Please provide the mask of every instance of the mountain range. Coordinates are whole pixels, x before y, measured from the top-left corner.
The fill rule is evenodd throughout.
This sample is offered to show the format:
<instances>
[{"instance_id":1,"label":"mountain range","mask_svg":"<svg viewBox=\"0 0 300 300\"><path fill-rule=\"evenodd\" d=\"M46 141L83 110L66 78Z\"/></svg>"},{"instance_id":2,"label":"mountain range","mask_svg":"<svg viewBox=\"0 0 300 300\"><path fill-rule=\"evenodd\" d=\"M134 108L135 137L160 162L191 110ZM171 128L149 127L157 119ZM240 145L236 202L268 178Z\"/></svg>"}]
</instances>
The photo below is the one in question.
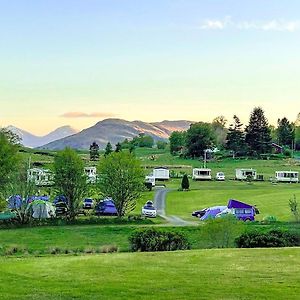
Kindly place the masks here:
<instances>
[{"instance_id":1,"label":"mountain range","mask_svg":"<svg viewBox=\"0 0 300 300\"><path fill-rule=\"evenodd\" d=\"M130 139L141 133L152 136L155 141L160 140L167 140L173 131L180 131L187 130L192 122L187 120L171 121L164 120L166 121L152 123L148 123L141 121L128 121L120 119L116 119L110 118L111 119L106 119L97 123L93 126L71 135L46 143L42 146L38 147L39 149L58 150L68 147L76 149L89 149L90 144L95 141L101 149L104 149L107 143L109 142L113 145L124 140L125 138Z\"/></svg>"},{"instance_id":2,"label":"mountain range","mask_svg":"<svg viewBox=\"0 0 300 300\"><path fill-rule=\"evenodd\" d=\"M24 146L26 147L35 148L41 146L42 146L51 142L77 133L78 131L69 126L63 126L58 128L44 136L38 136L31 133L22 129L18 128L14 126L8 126L7 128L20 137L22 141L21 141Z\"/></svg>"}]
</instances>

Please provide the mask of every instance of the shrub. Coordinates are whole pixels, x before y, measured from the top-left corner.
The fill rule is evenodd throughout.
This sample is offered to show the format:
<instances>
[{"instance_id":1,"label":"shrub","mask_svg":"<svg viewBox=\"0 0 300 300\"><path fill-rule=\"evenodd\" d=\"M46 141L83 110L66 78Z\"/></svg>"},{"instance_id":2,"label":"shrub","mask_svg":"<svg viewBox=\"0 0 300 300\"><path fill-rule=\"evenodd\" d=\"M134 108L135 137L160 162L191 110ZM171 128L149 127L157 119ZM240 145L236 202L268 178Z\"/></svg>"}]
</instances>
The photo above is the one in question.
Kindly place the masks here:
<instances>
[{"instance_id":1,"label":"shrub","mask_svg":"<svg viewBox=\"0 0 300 300\"><path fill-rule=\"evenodd\" d=\"M181 233L174 232L170 231L166 231L158 230L154 228L149 228L147 229L141 229L136 231L129 237L129 241L131 245L131 250L134 251L148 252L151 251L166 251L183 250L190 249L190 245L186 237Z\"/></svg>"},{"instance_id":2,"label":"shrub","mask_svg":"<svg viewBox=\"0 0 300 300\"><path fill-rule=\"evenodd\" d=\"M273 247L277 247L300 246L300 235L292 232L284 231L277 229L273 229L265 233L257 231L252 231L244 233L236 239L236 243L237 247L242 248Z\"/></svg>"},{"instance_id":3,"label":"shrub","mask_svg":"<svg viewBox=\"0 0 300 300\"><path fill-rule=\"evenodd\" d=\"M115 245L105 245L101 247L100 250L101 253L111 253L118 252L118 247Z\"/></svg>"},{"instance_id":4,"label":"shrub","mask_svg":"<svg viewBox=\"0 0 300 300\"><path fill-rule=\"evenodd\" d=\"M277 218L274 216L271 215L264 217L262 221L263 224L269 224L277 222Z\"/></svg>"}]
</instances>

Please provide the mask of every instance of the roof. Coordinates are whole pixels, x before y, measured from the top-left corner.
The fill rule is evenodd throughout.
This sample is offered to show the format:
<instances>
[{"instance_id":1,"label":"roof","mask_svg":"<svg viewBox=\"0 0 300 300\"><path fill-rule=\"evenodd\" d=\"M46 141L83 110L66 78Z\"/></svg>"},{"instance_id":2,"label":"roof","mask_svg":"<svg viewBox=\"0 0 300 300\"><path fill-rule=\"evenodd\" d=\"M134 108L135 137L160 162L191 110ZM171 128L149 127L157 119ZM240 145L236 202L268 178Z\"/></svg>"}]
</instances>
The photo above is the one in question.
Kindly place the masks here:
<instances>
[{"instance_id":1,"label":"roof","mask_svg":"<svg viewBox=\"0 0 300 300\"><path fill-rule=\"evenodd\" d=\"M193 170L204 171L211 171L211 169L207 168L193 168Z\"/></svg>"},{"instance_id":2,"label":"roof","mask_svg":"<svg viewBox=\"0 0 300 300\"><path fill-rule=\"evenodd\" d=\"M168 168L166 167L156 167L153 169L163 169L168 170Z\"/></svg>"},{"instance_id":3,"label":"roof","mask_svg":"<svg viewBox=\"0 0 300 300\"><path fill-rule=\"evenodd\" d=\"M230 208L253 208L253 206L239 201L234 199L230 199L228 202L228 203L227 207Z\"/></svg>"},{"instance_id":4,"label":"roof","mask_svg":"<svg viewBox=\"0 0 300 300\"><path fill-rule=\"evenodd\" d=\"M276 173L300 173L298 171L294 171L290 170L291 171L276 171Z\"/></svg>"}]
</instances>

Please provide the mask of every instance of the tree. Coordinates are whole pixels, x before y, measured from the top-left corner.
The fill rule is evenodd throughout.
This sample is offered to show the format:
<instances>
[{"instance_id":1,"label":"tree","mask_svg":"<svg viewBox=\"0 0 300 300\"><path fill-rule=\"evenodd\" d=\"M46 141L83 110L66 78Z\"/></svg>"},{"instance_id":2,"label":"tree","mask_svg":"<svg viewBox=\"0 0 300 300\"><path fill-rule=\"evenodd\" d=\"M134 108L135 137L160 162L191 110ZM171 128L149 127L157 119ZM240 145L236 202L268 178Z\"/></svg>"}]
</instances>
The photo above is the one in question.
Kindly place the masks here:
<instances>
[{"instance_id":1,"label":"tree","mask_svg":"<svg viewBox=\"0 0 300 300\"><path fill-rule=\"evenodd\" d=\"M189 180L187 174L184 174L183 179L182 177L181 187L183 191L188 190L189 190Z\"/></svg>"},{"instance_id":2,"label":"tree","mask_svg":"<svg viewBox=\"0 0 300 300\"><path fill-rule=\"evenodd\" d=\"M290 210L294 217L296 222L299 222L300 216L298 208L298 203L296 197L296 195L293 195L293 198L289 199L289 204Z\"/></svg>"},{"instance_id":3,"label":"tree","mask_svg":"<svg viewBox=\"0 0 300 300\"><path fill-rule=\"evenodd\" d=\"M158 149L165 149L167 145L167 142L163 141L157 141L157 143L156 144Z\"/></svg>"},{"instance_id":4,"label":"tree","mask_svg":"<svg viewBox=\"0 0 300 300\"><path fill-rule=\"evenodd\" d=\"M87 178L84 172L84 163L74 150L67 148L64 150L59 152L55 158L54 163L54 179L55 183L56 191L58 195L65 195L67 202L68 214L67 216L70 220L74 220L80 208L80 204L84 197L87 190Z\"/></svg>"},{"instance_id":5,"label":"tree","mask_svg":"<svg viewBox=\"0 0 300 300\"><path fill-rule=\"evenodd\" d=\"M228 130L227 130L225 126L227 122L227 119L223 116L219 116L215 118L214 118L212 122L212 127L215 133L216 139L216 145L219 147L224 147L226 143L226 138Z\"/></svg>"},{"instance_id":6,"label":"tree","mask_svg":"<svg viewBox=\"0 0 300 300\"><path fill-rule=\"evenodd\" d=\"M246 135L245 140L248 145L250 150L254 153L260 154L269 153L271 150L271 139L270 130L267 119L264 114L264 111L259 107L255 107L250 116L249 124L246 128Z\"/></svg>"},{"instance_id":7,"label":"tree","mask_svg":"<svg viewBox=\"0 0 300 300\"><path fill-rule=\"evenodd\" d=\"M233 124L230 124L226 140L227 140L226 144L226 148L233 151L233 156L234 158L237 153L241 153L244 152L246 148L245 139L244 133L242 129L243 124L241 123L239 118L235 115L233 117L234 121Z\"/></svg>"},{"instance_id":8,"label":"tree","mask_svg":"<svg viewBox=\"0 0 300 300\"><path fill-rule=\"evenodd\" d=\"M191 157L199 157L203 156L205 150L213 147L216 140L216 138L212 127L210 123L198 122L200 123L195 123L191 125L189 129L187 131L186 141L187 151L187 155Z\"/></svg>"},{"instance_id":9,"label":"tree","mask_svg":"<svg viewBox=\"0 0 300 300\"><path fill-rule=\"evenodd\" d=\"M90 160L95 161L98 159L99 159L99 145L94 141L90 146Z\"/></svg>"},{"instance_id":10,"label":"tree","mask_svg":"<svg viewBox=\"0 0 300 300\"><path fill-rule=\"evenodd\" d=\"M105 148L105 151L104 156L108 156L109 154L113 152L111 143L109 142L108 142Z\"/></svg>"},{"instance_id":11,"label":"tree","mask_svg":"<svg viewBox=\"0 0 300 300\"><path fill-rule=\"evenodd\" d=\"M278 120L277 125L278 123L277 131L278 143L282 145L288 146L292 148L295 138L295 129L293 124L289 122L287 118L285 117L283 118Z\"/></svg>"},{"instance_id":12,"label":"tree","mask_svg":"<svg viewBox=\"0 0 300 300\"><path fill-rule=\"evenodd\" d=\"M15 135L11 132L7 130L0 130L0 199L3 199L7 197L9 192L9 187L12 182L13 178L18 171L19 165L20 167L21 158L19 154L19 139L16 139Z\"/></svg>"},{"instance_id":13,"label":"tree","mask_svg":"<svg viewBox=\"0 0 300 300\"><path fill-rule=\"evenodd\" d=\"M121 152L122 151L122 147L121 143L118 142L116 145L115 152Z\"/></svg>"},{"instance_id":14,"label":"tree","mask_svg":"<svg viewBox=\"0 0 300 300\"><path fill-rule=\"evenodd\" d=\"M170 152L173 156L174 155L180 151L182 151L185 146L186 136L186 132L184 131L175 131L173 132L172 132L169 138L170 146Z\"/></svg>"},{"instance_id":15,"label":"tree","mask_svg":"<svg viewBox=\"0 0 300 300\"><path fill-rule=\"evenodd\" d=\"M105 197L111 197L115 204L118 214L118 218L133 210L136 206L136 201L139 197L144 187L144 175L139 161L131 154L127 152L116 152L104 158L98 166L99 174L99 180L98 185L102 195Z\"/></svg>"}]
</instances>

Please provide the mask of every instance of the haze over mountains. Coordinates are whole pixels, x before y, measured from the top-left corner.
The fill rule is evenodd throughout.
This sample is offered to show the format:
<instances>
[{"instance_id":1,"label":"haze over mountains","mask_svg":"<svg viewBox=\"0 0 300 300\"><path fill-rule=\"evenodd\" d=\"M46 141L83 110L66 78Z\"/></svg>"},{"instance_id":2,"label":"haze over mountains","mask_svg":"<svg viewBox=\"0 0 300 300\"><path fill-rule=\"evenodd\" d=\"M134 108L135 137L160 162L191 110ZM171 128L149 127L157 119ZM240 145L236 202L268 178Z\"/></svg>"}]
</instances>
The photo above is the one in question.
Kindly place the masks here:
<instances>
[{"instance_id":1,"label":"haze over mountains","mask_svg":"<svg viewBox=\"0 0 300 300\"><path fill-rule=\"evenodd\" d=\"M27 147L33 148L41 146L49 143L56 140L69 136L78 132L79 131L69 126L64 126L60 127L55 130L44 136L37 136L27 131L21 129L14 126L8 126L7 128L19 136L22 140L22 144Z\"/></svg>"},{"instance_id":2,"label":"haze over mountains","mask_svg":"<svg viewBox=\"0 0 300 300\"><path fill-rule=\"evenodd\" d=\"M106 119L97 123L93 126L71 135L51 142L39 147L40 149L59 150L68 146L69 147L77 149L89 149L90 144L95 140L101 148L105 148L106 144L110 142L114 145L118 142L122 142L125 138L130 139L139 134L140 133L144 133L151 136L156 140L166 140L173 131L180 131L188 129L192 122L187 120L171 121L165 121L152 123L148 123L140 121L132 121L132 122L120 119Z\"/></svg>"}]
</instances>

